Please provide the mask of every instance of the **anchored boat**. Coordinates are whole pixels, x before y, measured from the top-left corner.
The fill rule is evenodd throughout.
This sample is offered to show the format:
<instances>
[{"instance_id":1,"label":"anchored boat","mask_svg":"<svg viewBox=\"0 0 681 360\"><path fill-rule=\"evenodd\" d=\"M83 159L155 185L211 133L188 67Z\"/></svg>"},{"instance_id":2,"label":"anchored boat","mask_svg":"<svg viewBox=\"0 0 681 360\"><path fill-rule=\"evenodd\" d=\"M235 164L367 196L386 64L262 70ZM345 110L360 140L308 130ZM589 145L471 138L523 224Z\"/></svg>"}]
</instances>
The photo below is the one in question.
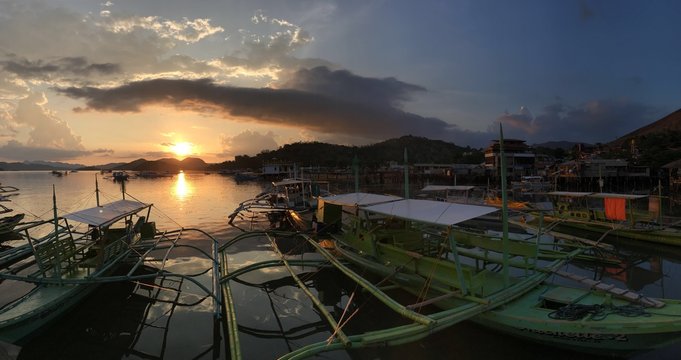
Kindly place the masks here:
<instances>
[{"instance_id":1,"label":"anchored boat","mask_svg":"<svg viewBox=\"0 0 681 360\"><path fill-rule=\"evenodd\" d=\"M558 191L548 193L555 201L549 204L550 208L543 220L556 232L590 234L603 238L608 235L625 239L649 242L677 246L681 246L681 219L662 216L661 204L659 199L643 195L607 193L573 192L564 192ZM637 209L634 205L634 201L640 201L648 198L648 208L644 210ZM528 225L537 226L539 218L533 217L526 220Z\"/></svg>"},{"instance_id":2,"label":"anchored boat","mask_svg":"<svg viewBox=\"0 0 681 360\"><path fill-rule=\"evenodd\" d=\"M591 247L544 241L539 235L516 241L471 230L459 224L500 210L492 207L400 198L395 196L363 193L352 193L320 199L317 217L320 221L318 233L266 230L245 232L223 245L220 250L221 278L232 358L240 359L239 327L230 282L249 272L270 267L285 267L303 292L309 296L333 335L328 340L294 349L281 358L301 358L332 350L396 345L417 340L466 320L528 340L584 352L613 355L628 355L661 347L681 339L681 301L649 298L635 292L564 271L565 264L586 254ZM300 277L296 266L315 267L333 266L378 300L411 323L405 325L353 334L345 333L343 324L348 319L333 317ZM269 239L277 258L230 270L228 250L232 245L264 236ZM282 251L277 239L293 238L315 250L320 256L293 257ZM405 304L403 296L392 297L389 282L417 297ZM374 276L363 276L359 268L367 270ZM334 228L340 229L329 237L325 233ZM558 279L573 285L557 284ZM440 309L434 312L430 304Z\"/></svg>"},{"instance_id":3,"label":"anchored boat","mask_svg":"<svg viewBox=\"0 0 681 360\"><path fill-rule=\"evenodd\" d=\"M468 219L497 210L486 207L408 199L370 204L360 198L373 198L363 194L350 194L340 197L323 199L321 217L326 224L339 214L353 214L343 225L344 232L336 236L338 251L351 262L389 279L420 298L419 306L433 304L444 309L458 309L467 304L484 308L465 317L490 328L530 340L586 352L614 355L624 355L653 349L681 339L681 301L675 300L646 298L636 293L562 271L561 267L584 250L578 249L562 254L552 261L542 260L541 242L517 242L467 233L455 227ZM569 279L582 286L555 285L547 280L553 276Z\"/></svg>"},{"instance_id":4,"label":"anchored boat","mask_svg":"<svg viewBox=\"0 0 681 360\"><path fill-rule=\"evenodd\" d=\"M0 341L22 344L44 327L64 314L94 290L99 284L111 282L132 281L162 277L177 277L194 283L215 299L215 316L219 319L220 299L219 294L187 275L170 273L163 270L170 251L179 246L178 242L185 231L201 231L194 229L186 229L158 232L154 222L148 221L152 205L134 200L124 199L70 213L60 217L57 216L56 197L54 194L54 216L52 220L37 221L15 228L25 243L0 253L0 292L3 296L0 311ZM154 272L135 273L155 250L164 253ZM124 275L113 274L124 264L128 266ZM213 275L217 279L217 265L213 260ZM217 249L217 241L208 235L201 232L213 240L214 254Z\"/></svg>"}]
</instances>

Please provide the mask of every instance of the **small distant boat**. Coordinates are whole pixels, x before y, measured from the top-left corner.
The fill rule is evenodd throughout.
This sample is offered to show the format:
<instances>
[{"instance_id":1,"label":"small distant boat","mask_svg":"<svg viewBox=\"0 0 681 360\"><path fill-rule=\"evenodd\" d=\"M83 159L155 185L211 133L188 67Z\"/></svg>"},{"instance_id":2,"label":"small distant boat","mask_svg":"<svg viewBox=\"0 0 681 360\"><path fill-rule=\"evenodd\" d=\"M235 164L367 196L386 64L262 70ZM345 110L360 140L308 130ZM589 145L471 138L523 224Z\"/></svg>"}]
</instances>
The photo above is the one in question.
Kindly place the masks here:
<instances>
[{"instance_id":1,"label":"small distant boat","mask_svg":"<svg viewBox=\"0 0 681 360\"><path fill-rule=\"evenodd\" d=\"M112 173L112 177L114 181L124 181L128 180L130 176L127 172L123 171L115 171L113 172Z\"/></svg>"},{"instance_id":2,"label":"small distant boat","mask_svg":"<svg viewBox=\"0 0 681 360\"><path fill-rule=\"evenodd\" d=\"M16 215L0 218L0 235L2 235L10 233L14 230L15 226L21 222L25 216L25 214L21 213Z\"/></svg>"},{"instance_id":3,"label":"small distant boat","mask_svg":"<svg viewBox=\"0 0 681 360\"><path fill-rule=\"evenodd\" d=\"M260 178L261 174L253 172L247 171L243 171L245 172L238 172L234 174L234 177L237 182L242 181L246 181L255 180Z\"/></svg>"},{"instance_id":4,"label":"small distant boat","mask_svg":"<svg viewBox=\"0 0 681 360\"><path fill-rule=\"evenodd\" d=\"M52 175L54 175L58 177L65 176L63 175L68 175L68 171L64 171L52 170Z\"/></svg>"}]
</instances>

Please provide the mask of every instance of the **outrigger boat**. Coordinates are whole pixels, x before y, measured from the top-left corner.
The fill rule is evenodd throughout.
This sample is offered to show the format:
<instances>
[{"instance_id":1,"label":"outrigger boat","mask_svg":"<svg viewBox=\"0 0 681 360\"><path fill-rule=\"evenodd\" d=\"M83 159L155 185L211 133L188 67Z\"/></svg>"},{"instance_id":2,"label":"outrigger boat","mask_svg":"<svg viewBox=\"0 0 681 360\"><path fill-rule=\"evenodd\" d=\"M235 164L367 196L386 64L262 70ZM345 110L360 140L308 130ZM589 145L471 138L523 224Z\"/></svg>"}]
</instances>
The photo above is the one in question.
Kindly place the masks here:
<instances>
[{"instance_id":1,"label":"outrigger boat","mask_svg":"<svg viewBox=\"0 0 681 360\"><path fill-rule=\"evenodd\" d=\"M643 195L607 193L573 192L556 191L547 194L555 200L545 213L544 219L554 232L587 234L593 234L601 240L607 236L677 246L681 246L681 220L661 216L661 205L658 199ZM648 211L635 210L634 201L645 199L650 198ZM527 216L524 220L527 225L536 227L538 223L538 216Z\"/></svg>"},{"instance_id":2,"label":"outrigger boat","mask_svg":"<svg viewBox=\"0 0 681 360\"><path fill-rule=\"evenodd\" d=\"M4 298L0 308L0 341L17 344L22 344L44 327L66 313L69 309L82 300L100 284L121 281L136 281L161 277L177 277L191 281L215 299L215 317L219 318L221 301L219 295L188 275L170 273L163 270L170 251L176 248L183 232L190 231L199 231L213 240L213 253L217 253L217 241L204 232L197 229L185 229L157 232L154 222L148 221L152 205L134 200L124 199L67 214L61 217L57 216L56 197L53 192L54 206L54 219L32 222L14 229L23 236L24 244L0 253L0 288ZM137 274L136 270L144 265L154 251L165 253L156 272ZM126 275L113 274L124 262L128 266ZM218 265L213 261L213 275L216 280Z\"/></svg>"},{"instance_id":3,"label":"outrigger boat","mask_svg":"<svg viewBox=\"0 0 681 360\"><path fill-rule=\"evenodd\" d=\"M439 201L467 204L492 206L500 208L502 205L501 197L495 196L496 191L485 190L476 186L462 185L428 185L420 190L425 194L433 194L433 199ZM520 201L508 201L507 205L510 209L519 210L526 210L530 208L528 202ZM484 194L477 194L480 190Z\"/></svg>"},{"instance_id":4,"label":"outrigger boat","mask_svg":"<svg viewBox=\"0 0 681 360\"><path fill-rule=\"evenodd\" d=\"M591 247L575 247L566 251L554 250L552 254L543 249L541 225L533 241L513 241L509 240L502 144L502 236L496 237L468 231L458 225L499 210L493 207L409 199L405 180L405 198L359 192L320 199L316 217L322 221L322 229L340 227L341 231L327 236L320 230L317 240L305 233L285 233L274 231L247 232L234 238L221 247L222 288L226 303L226 315L232 359L241 359L238 325L230 282L247 272L274 266L284 266L328 323L332 335L328 340L304 346L284 355L282 359L304 358L327 351L375 346L390 346L418 340L465 320L470 320L494 330L528 340L581 352L619 356L648 351L681 340L681 300L649 298L635 292L565 271L565 266ZM324 266L331 264L388 307L409 321L409 324L357 334L347 334L342 330L346 319L333 317L296 274L295 265ZM229 269L227 250L231 245L256 236L267 236L279 259L255 263L236 269ZM313 247L323 258L311 260L289 258L279 250L275 238L294 236ZM416 296L416 300L406 304L389 295L387 281ZM372 282L341 261L338 257L379 277L378 283ZM429 305L437 307L440 311L431 311ZM563 285L558 280L574 284Z\"/></svg>"},{"instance_id":5,"label":"outrigger boat","mask_svg":"<svg viewBox=\"0 0 681 360\"><path fill-rule=\"evenodd\" d=\"M222 282L232 358L241 358L236 310L229 284L248 272L273 266L286 267L303 292L307 294L328 323L332 337L327 341L307 345L282 356L283 359L301 358L332 350L394 345L417 340L466 320L525 339L582 352L612 355L628 355L653 349L681 340L681 301L649 298L632 291L564 271L565 265L583 255L589 247L574 246L558 251L555 243L547 243L537 237L516 241L472 232L457 225L500 210L492 207L409 199L380 194L350 193L321 199L317 216L325 228L333 228L332 224L341 222L342 231L332 235L333 241L321 231L316 239L302 232L250 231L236 237L221 247ZM332 265L387 306L413 323L392 328L369 331L361 334L343 333L343 319L334 318L298 277L295 266L322 266ZM229 246L258 236L267 236L279 259L254 263L242 268L230 269L227 262ZM275 240L286 237L295 237L319 253L321 257L305 256L306 260L285 256ZM390 282L416 296L416 300L408 303L400 302L390 295L386 282ZM356 267L363 268L381 279L378 283L367 280ZM443 310L425 312L430 304ZM574 282L573 286L559 285L557 281ZM355 267L348 267L344 261L352 263Z\"/></svg>"},{"instance_id":6,"label":"outrigger boat","mask_svg":"<svg viewBox=\"0 0 681 360\"><path fill-rule=\"evenodd\" d=\"M329 195L328 182L315 182L309 179L297 178L291 178L273 182L271 188L259 194L255 197L241 202L237 208L228 216L230 225L234 225L234 220L239 219L246 219L251 222L259 220L263 220L263 215L266 215L266 220L270 223L275 223L285 219L285 215L290 211L301 213L316 209L319 196L325 195ZM326 185L325 189L322 185Z\"/></svg>"},{"instance_id":7,"label":"outrigger boat","mask_svg":"<svg viewBox=\"0 0 681 360\"><path fill-rule=\"evenodd\" d=\"M341 209L352 218L344 224L344 232L336 237L338 250L346 260L388 279L420 298L419 305L432 304L451 311L465 306L482 307L466 318L492 329L542 343L591 353L624 355L653 349L681 339L681 319L677 315L681 309L681 301L647 298L630 291L563 271L562 267L584 250L578 249L559 255L552 261L542 260L540 242L517 242L468 233L455 227L466 220L496 210L491 208L422 200L404 199L380 203L357 202L363 194L352 194L343 197L323 199L321 219L337 216ZM548 281L553 275L580 283L582 287L557 285ZM500 265L501 271L492 270Z\"/></svg>"}]
</instances>

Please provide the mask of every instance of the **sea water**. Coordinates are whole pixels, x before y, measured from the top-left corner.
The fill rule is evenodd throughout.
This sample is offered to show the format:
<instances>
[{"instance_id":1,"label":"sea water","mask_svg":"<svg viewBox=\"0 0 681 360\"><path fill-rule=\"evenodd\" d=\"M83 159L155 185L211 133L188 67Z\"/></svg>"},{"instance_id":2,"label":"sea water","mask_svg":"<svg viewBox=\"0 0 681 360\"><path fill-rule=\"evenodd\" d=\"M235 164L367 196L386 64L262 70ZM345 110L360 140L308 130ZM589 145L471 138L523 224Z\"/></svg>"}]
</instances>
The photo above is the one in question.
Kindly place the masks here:
<instances>
[{"instance_id":1,"label":"sea water","mask_svg":"<svg viewBox=\"0 0 681 360\"><path fill-rule=\"evenodd\" d=\"M60 320L39 332L21 348L20 359L229 359L229 347L224 324L213 317L214 301L201 288L189 282L157 279L153 281L104 284ZM273 359L306 345L328 339L332 334L318 311L282 268L271 268L245 275L231 282L243 357L247 359ZM228 224L228 216L240 203L262 192L268 184L262 181L236 182L233 177L210 173L188 172L164 178L149 179L133 178L125 183L126 197L154 204L150 221L156 221L157 229L199 228L211 234L222 244L241 232ZM588 359L596 357L518 340L465 322L417 342L389 348L385 347L323 353L318 358L343 359ZM20 192L4 205L26 214L25 221L51 218L53 211L52 190L54 186L59 215L95 205L98 194L101 203L122 199L121 184L114 182L104 173L82 171L58 177L47 171L0 172L0 184L20 187ZM572 267L568 270L638 291L647 296L681 299L681 249L650 246L626 247L618 245L614 260L621 262L619 266ZM354 314L342 328L348 335L407 323L356 287L351 281L334 271L311 268L298 268L301 278L320 298L336 319ZM211 288L210 261L197 251L187 247L180 247L172 252L165 270L181 273L203 274L196 277L200 283ZM230 266L238 266L275 258L265 238L240 243L230 249ZM681 346L675 345L639 356L635 359L678 359ZM189 231L182 242L209 252L213 243ZM409 295L397 293L407 303ZM100 191L95 193L95 181Z\"/></svg>"}]
</instances>

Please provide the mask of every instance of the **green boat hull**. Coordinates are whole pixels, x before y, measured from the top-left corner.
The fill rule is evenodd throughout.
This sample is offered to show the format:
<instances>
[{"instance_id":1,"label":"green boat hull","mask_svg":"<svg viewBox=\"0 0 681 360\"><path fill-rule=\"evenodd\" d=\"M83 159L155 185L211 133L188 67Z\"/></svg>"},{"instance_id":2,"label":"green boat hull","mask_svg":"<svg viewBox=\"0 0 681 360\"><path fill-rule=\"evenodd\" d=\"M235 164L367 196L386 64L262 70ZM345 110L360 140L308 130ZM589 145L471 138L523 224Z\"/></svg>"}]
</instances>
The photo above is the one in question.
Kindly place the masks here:
<instances>
[{"instance_id":1,"label":"green boat hull","mask_svg":"<svg viewBox=\"0 0 681 360\"><path fill-rule=\"evenodd\" d=\"M44 328L66 314L72 308L97 288L99 284L85 284L81 285L42 285L35 289L22 300L15 308L23 307L18 315L11 314L12 308L0 315L0 340L17 345L22 345L35 336ZM30 307L31 311L23 311Z\"/></svg>"},{"instance_id":2,"label":"green boat hull","mask_svg":"<svg viewBox=\"0 0 681 360\"><path fill-rule=\"evenodd\" d=\"M681 340L681 302L674 300L663 300L666 306L649 310L645 315L633 317L611 314L600 320L586 318L574 321L570 320L553 319L548 315L556 309L556 304L550 309L542 295L549 292L562 293L566 301L582 305L607 305L619 306L630 305L627 301L614 298L605 293L585 289L560 286L546 283L541 283L508 303L472 317L472 321L493 330L509 334L526 340L582 352L604 355L625 356L647 351ZM344 257L354 264L378 275L395 274L395 267L404 260L384 255L388 252L379 252L377 257L362 256L349 250L343 250ZM392 276L391 281L407 291L417 296L424 296L423 288L427 278L413 273L398 273ZM465 299L453 297L433 302L438 308L445 309L461 306ZM444 294L436 289L436 280L431 280L427 298L435 299ZM494 278L488 277L489 288L499 288ZM419 260L415 260L414 268L419 267Z\"/></svg>"},{"instance_id":3,"label":"green boat hull","mask_svg":"<svg viewBox=\"0 0 681 360\"><path fill-rule=\"evenodd\" d=\"M607 224L592 222L569 221L561 221L554 229L554 231L573 234L576 231L580 233L588 233L593 234L598 238L606 233L609 236L620 238L674 246L681 246L681 231L674 229L647 229L617 228L613 229L613 226ZM545 227L552 223L551 219L546 219ZM532 225L538 226L537 222Z\"/></svg>"}]
</instances>

